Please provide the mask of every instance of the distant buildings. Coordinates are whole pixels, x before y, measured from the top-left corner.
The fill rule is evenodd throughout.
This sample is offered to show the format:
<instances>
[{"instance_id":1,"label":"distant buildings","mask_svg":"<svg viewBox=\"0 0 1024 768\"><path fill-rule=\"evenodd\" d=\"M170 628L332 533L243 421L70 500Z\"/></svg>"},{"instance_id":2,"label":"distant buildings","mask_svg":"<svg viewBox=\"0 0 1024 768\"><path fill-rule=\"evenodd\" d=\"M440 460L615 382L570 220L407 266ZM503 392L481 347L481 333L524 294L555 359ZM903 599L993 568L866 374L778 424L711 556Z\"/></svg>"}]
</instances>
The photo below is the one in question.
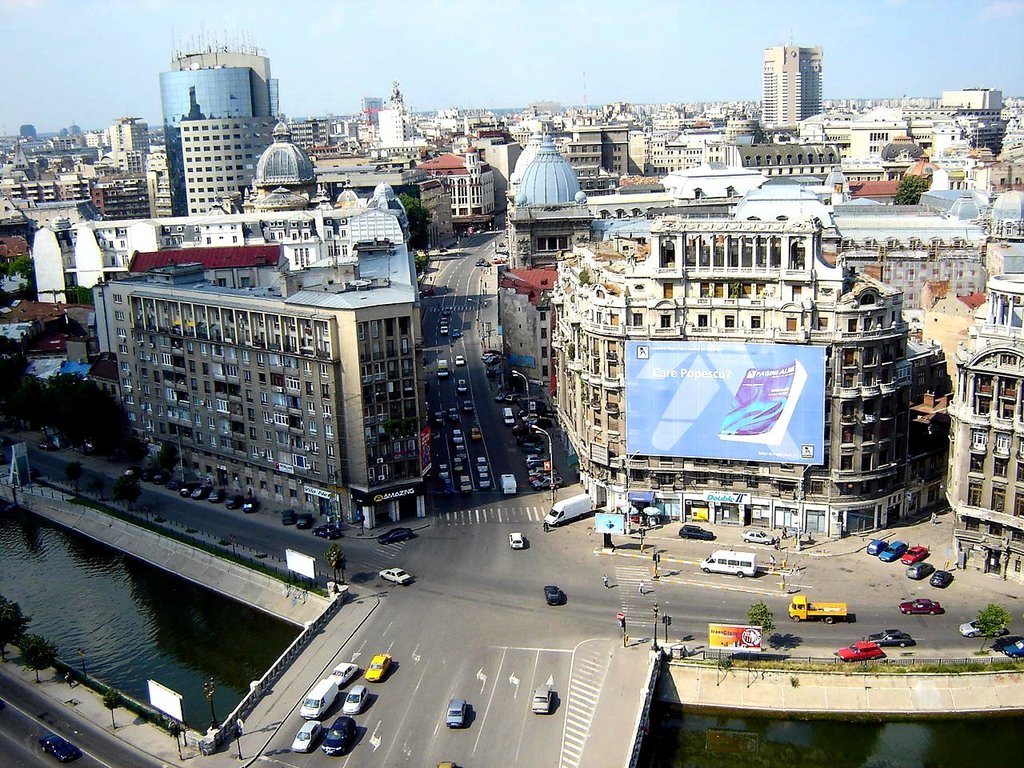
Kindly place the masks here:
<instances>
[{"instance_id":1,"label":"distant buildings","mask_svg":"<svg viewBox=\"0 0 1024 768\"><path fill-rule=\"evenodd\" d=\"M765 49L762 88L762 122L769 127L792 125L822 112L822 79L823 53L821 47L809 48L790 46L779 46Z\"/></svg>"},{"instance_id":2,"label":"distant buildings","mask_svg":"<svg viewBox=\"0 0 1024 768\"><path fill-rule=\"evenodd\" d=\"M419 168L431 177L442 181L450 195L451 221L456 232L489 229L493 223L495 207L495 189L494 174L487 163L482 162L478 151L471 148L461 155L447 153L419 164Z\"/></svg>"}]
</instances>

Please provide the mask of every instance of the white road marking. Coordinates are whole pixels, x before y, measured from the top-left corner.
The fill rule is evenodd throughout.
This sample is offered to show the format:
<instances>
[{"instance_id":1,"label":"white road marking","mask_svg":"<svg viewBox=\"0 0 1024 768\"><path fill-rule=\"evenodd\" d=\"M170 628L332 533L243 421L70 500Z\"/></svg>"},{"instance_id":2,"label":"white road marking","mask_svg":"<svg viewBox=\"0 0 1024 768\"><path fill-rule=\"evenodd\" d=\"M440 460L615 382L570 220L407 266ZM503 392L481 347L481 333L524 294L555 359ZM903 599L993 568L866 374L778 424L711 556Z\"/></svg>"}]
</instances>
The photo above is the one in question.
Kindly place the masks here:
<instances>
[{"instance_id":1,"label":"white road marking","mask_svg":"<svg viewBox=\"0 0 1024 768\"><path fill-rule=\"evenodd\" d=\"M421 660L421 656L418 651L419 645L417 644L412 651L410 655L413 660L417 663Z\"/></svg>"},{"instance_id":2,"label":"white road marking","mask_svg":"<svg viewBox=\"0 0 1024 768\"><path fill-rule=\"evenodd\" d=\"M482 694L487 682L487 677L482 668L476 673L476 679L481 682L481 694Z\"/></svg>"},{"instance_id":3,"label":"white road marking","mask_svg":"<svg viewBox=\"0 0 1024 768\"><path fill-rule=\"evenodd\" d=\"M487 716L490 710L490 706L497 686L493 686L487 701L487 704L482 717L472 752L474 755L484 732L484 727ZM496 675L500 676L507 651L503 651L499 665ZM483 693L483 689L481 689L481 694Z\"/></svg>"},{"instance_id":4,"label":"white road marking","mask_svg":"<svg viewBox=\"0 0 1024 768\"><path fill-rule=\"evenodd\" d=\"M381 745L382 741L378 734L382 721L378 721L375 727L372 735L370 736L369 741L372 746L374 751Z\"/></svg>"},{"instance_id":5,"label":"white road marking","mask_svg":"<svg viewBox=\"0 0 1024 768\"><path fill-rule=\"evenodd\" d=\"M513 698L517 698L520 681L518 677L516 677L515 673L510 673L509 680L508 678L509 684L515 688L515 692Z\"/></svg>"}]
</instances>

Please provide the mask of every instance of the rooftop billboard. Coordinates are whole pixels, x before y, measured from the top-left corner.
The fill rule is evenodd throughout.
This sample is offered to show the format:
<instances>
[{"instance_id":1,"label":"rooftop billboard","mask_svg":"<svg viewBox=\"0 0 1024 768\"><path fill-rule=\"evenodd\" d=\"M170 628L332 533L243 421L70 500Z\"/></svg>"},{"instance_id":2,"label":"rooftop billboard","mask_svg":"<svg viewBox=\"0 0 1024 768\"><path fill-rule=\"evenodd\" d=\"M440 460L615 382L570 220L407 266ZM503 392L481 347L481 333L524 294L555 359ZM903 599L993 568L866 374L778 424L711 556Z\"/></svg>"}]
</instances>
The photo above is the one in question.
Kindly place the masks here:
<instances>
[{"instance_id":1,"label":"rooftop billboard","mask_svg":"<svg viewBox=\"0 0 1024 768\"><path fill-rule=\"evenodd\" d=\"M626 369L627 450L629 454L805 464L821 464L824 459L825 379L825 348L805 345L657 341L651 342L626 341Z\"/></svg>"}]
</instances>

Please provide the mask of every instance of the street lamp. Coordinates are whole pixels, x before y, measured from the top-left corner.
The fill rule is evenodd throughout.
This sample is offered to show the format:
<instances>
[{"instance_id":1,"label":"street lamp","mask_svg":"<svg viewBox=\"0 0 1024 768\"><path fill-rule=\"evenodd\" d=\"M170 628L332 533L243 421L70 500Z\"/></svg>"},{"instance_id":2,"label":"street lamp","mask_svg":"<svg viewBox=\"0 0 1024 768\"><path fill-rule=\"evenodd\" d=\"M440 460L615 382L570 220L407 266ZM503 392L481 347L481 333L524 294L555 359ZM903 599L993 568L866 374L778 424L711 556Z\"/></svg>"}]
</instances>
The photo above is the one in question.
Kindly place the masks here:
<instances>
[{"instance_id":1,"label":"street lamp","mask_svg":"<svg viewBox=\"0 0 1024 768\"><path fill-rule=\"evenodd\" d=\"M85 681L88 677L87 673L85 657L85 652L83 648L78 648L77 652L80 657L82 667L83 681Z\"/></svg>"},{"instance_id":2,"label":"street lamp","mask_svg":"<svg viewBox=\"0 0 1024 768\"><path fill-rule=\"evenodd\" d=\"M210 704L211 718L211 728L216 729L218 724L214 708L214 696L216 689L216 685L214 680L212 677L203 683L203 691Z\"/></svg>"},{"instance_id":3,"label":"street lamp","mask_svg":"<svg viewBox=\"0 0 1024 768\"><path fill-rule=\"evenodd\" d=\"M537 426L533 426L531 430L546 435L548 442L549 454L549 482L551 494L551 500L553 506L555 499L554 467L553 456L552 438L549 432Z\"/></svg>"},{"instance_id":4,"label":"street lamp","mask_svg":"<svg viewBox=\"0 0 1024 768\"><path fill-rule=\"evenodd\" d=\"M654 627L652 643L652 651L659 651L660 649L658 645L657 638L658 630L657 632L659 609L658 604L654 602L653 607L654 623L653 627Z\"/></svg>"},{"instance_id":5,"label":"street lamp","mask_svg":"<svg viewBox=\"0 0 1024 768\"><path fill-rule=\"evenodd\" d=\"M527 377L519 371L515 370L511 370L511 376L517 376L523 379L525 387L525 393L528 400L529 398L529 392L530 394L529 385L529 381Z\"/></svg>"}]
</instances>

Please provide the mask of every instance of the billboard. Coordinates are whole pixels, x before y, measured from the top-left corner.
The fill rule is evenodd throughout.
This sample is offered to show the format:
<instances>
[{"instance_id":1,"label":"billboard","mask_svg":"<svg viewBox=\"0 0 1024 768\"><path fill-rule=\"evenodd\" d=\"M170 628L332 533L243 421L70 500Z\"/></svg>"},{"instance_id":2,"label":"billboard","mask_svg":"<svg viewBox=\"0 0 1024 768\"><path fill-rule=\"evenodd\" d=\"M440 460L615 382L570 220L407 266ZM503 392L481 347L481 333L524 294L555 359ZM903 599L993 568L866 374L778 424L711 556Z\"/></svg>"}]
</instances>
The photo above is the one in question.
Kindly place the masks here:
<instances>
[{"instance_id":1,"label":"billboard","mask_svg":"<svg viewBox=\"0 0 1024 768\"><path fill-rule=\"evenodd\" d=\"M708 647L715 649L754 650L761 650L762 634L762 626L738 625L708 624L709 634Z\"/></svg>"},{"instance_id":2,"label":"billboard","mask_svg":"<svg viewBox=\"0 0 1024 768\"><path fill-rule=\"evenodd\" d=\"M149 700L151 706L178 721L184 722L181 703L182 694L166 687L154 680L147 680Z\"/></svg>"},{"instance_id":3,"label":"billboard","mask_svg":"<svg viewBox=\"0 0 1024 768\"><path fill-rule=\"evenodd\" d=\"M618 513L610 513L596 512L594 516L594 521L595 531L599 533L612 533L625 534L625 515Z\"/></svg>"},{"instance_id":4,"label":"billboard","mask_svg":"<svg viewBox=\"0 0 1024 768\"><path fill-rule=\"evenodd\" d=\"M825 382L825 348L801 345L657 341L651 342L626 341L626 375L627 449L628 454L810 464L821 464L824 460Z\"/></svg>"},{"instance_id":5,"label":"billboard","mask_svg":"<svg viewBox=\"0 0 1024 768\"><path fill-rule=\"evenodd\" d=\"M286 566L288 570L315 580L316 578L316 563L315 558L291 549L286 549Z\"/></svg>"}]
</instances>

